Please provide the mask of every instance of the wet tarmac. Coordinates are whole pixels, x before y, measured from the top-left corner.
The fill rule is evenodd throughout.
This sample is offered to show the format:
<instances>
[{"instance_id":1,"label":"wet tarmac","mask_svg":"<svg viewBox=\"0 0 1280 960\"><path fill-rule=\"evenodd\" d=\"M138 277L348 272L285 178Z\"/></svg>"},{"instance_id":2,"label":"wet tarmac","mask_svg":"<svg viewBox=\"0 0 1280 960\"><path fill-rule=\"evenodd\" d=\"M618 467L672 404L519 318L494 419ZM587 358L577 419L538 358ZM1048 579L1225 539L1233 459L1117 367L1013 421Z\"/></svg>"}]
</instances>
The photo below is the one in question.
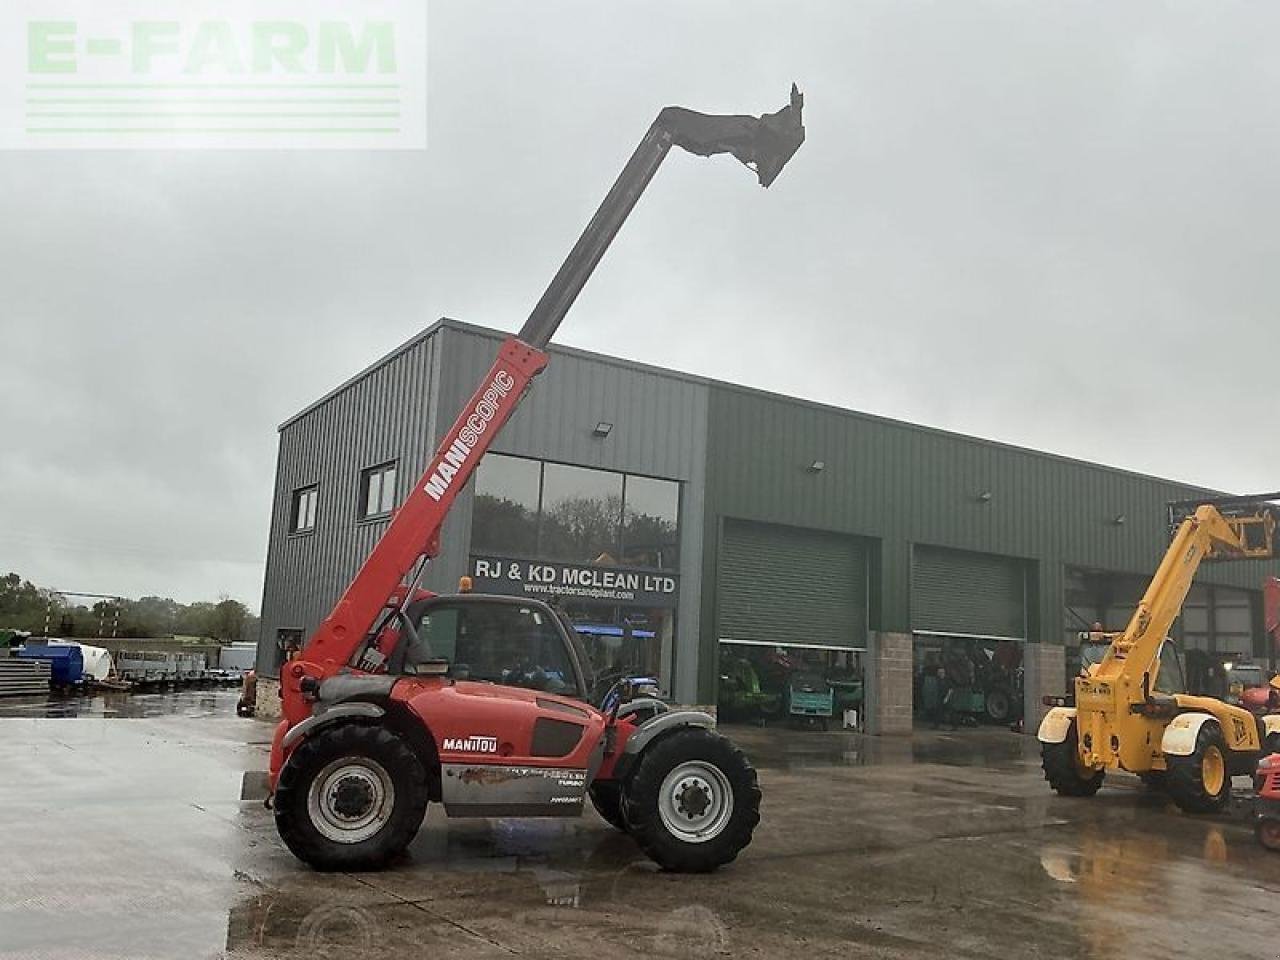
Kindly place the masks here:
<instances>
[{"instance_id":1,"label":"wet tarmac","mask_svg":"<svg viewBox=\"0 0 1280 960\"><path fill-rule=\"evenodd\" d=\"M991 728L884 741L850 734L727 728L759 765L766 800L755 842L733 865L712 876L663 875L593 814L574 821L448 821L433 807L405 862L377 875L316 874L295 861L282 846L260 801L269 725L234 717L235 691L194 692L0 703L0 957L308 957L779 957L1170 958L1231 954L1271 958L1280 952L1272 918L1280 887L1280 858L1254 845L1243 803L1221 818L1186 818L1130 777L1114 777L1092 801L1054 798L1041 780L1034 739Z\"/></svg>"}]
</instances>

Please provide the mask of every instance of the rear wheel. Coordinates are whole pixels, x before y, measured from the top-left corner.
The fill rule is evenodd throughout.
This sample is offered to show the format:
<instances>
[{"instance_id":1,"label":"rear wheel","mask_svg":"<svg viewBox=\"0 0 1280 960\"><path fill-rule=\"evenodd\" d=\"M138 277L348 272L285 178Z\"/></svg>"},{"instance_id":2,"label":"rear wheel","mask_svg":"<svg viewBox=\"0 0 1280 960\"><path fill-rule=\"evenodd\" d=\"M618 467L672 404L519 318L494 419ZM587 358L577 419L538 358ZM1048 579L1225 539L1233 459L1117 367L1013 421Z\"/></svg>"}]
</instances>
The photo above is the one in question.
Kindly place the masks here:
<instances>
[{"instance_id":1,"label":"rear wheel","mask_svg":"<svg viewBox=\"0 0 1280 960\"><path fill-rule=\"evenodd\" d=\"M627 826L622 809L622 790L619 781L597 781L590 786L589 793L593 806L602 818L611 825L619 830L626 831Z\"/></svg>"},{"instance_id":2,"label":"rear wheel","mask_svg":"<svg viewBox=\"0 0 1280 960\"><path fill-rule=\"evenodd\" d=\"M294 854L318 870L353 870L378 869L405 849L420 827L427 805L427 775L417 756L399 736L380 726L348 723L322 728L296 748L281 771L275 797L275 820L280 837Z\"/></svg>"},{"instance_id":3,"label":"rear wheel","mask_svg":"<svg viewBox=\"0 0 1280 960\"><path fill-rule=\"evenodd\" d=\"M1193 752L1186 756L1166 755L1167 783L1170 795L1180 809L1188 813L1211 813L1222 809L1230 799L1231 779L1228 771L1227 752L1219 724L1214 720L1206 720L1199 730Z\"/></svg>"},{"instance_id":4,"label":"rear wheel","mask_svg":"<svg viewBox=\"0 0 1280 960\"><path fill-rule=\"evenodd\" d=\"M991 690L986 694L984 705L986 714L991 721L998 723L1008 722L1012 715L1012 700L1009 692L1005 689L998 687Z\"/></svg>"},{"instance_id":5,"label":"rear wheel","mask_svg":"<svg viewBox=\"0 0 1280 960\"><path fill-rule=\"evenodd\" d=\"M1072 721L1065 739L1059 743L1041 743L1044 777L1058 794L1063 796L1090 797L1096 794L1104 781L1105 771L1088 768L1082 764L1078 746L1078 735L1076 723Z\"/></svg>"},{"instance_id":6,"label":"rear wheel","mask_svg":"<svg viewBox=\"0 0 1280 960\"><path fill-rule=\"evenodd\" d=\"M1280 852L1280 819L1269 817L1259 817L1255 825L1255 834L1260 844L1269 850Z\"/></svg>"},{"instance_id":7,"label":"rear wheel","mask_svg":"<svg viewBox=\"0 0 1280 960\"><path fill-rule=\"evenodd\" d=\"M732 861L749 842L759 819L760 792L755 771L743 753L725 738L705 728L687 727L665 736L642 752L623 793L622 807L628 830L644 852L663 868L678 872L707 872Z\"/></svg>"}]
</instances>

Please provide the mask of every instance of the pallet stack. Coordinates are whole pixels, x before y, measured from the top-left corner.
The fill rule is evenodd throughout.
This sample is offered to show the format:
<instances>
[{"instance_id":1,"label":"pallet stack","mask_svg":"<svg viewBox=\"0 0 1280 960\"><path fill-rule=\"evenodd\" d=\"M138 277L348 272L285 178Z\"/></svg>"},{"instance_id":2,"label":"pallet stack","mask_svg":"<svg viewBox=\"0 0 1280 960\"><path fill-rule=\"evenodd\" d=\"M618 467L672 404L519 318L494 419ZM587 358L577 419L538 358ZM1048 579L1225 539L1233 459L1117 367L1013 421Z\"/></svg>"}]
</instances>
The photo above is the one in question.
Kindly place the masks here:
<instances>
[{"instance_id":1,"label":"pallet stack","mask_svg":"<svg viewBox=\"0 0 1280 960\"><path fill-rule=\"evenodd\" d=\"M0 659L0 696L40 695L47 694L50 688L51 670L49 661L29 660L6 657Z\"/></svg>"}]
</instances>

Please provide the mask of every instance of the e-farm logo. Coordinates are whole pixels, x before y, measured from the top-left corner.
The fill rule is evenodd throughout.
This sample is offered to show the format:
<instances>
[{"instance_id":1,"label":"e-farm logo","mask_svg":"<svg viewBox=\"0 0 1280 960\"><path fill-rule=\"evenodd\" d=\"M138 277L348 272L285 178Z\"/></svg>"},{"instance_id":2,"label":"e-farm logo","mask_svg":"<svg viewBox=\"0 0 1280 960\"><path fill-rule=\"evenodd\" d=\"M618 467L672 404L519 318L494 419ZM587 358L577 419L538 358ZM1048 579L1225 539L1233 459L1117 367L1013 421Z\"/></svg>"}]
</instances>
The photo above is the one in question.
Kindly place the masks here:
<instances>
[{"instance_id":1,"label":"e-farm logo","mask_svg":"<svg viewBox=\"0 0 1280 960\"><path fill-rule=\"evenodd\" d=\"M425 147L426 0L57 0L5 0L0 15L0 66L14 81L0 83L0 145L10 148L297 148L420 149Z\"/></svg>"}]
</instances>

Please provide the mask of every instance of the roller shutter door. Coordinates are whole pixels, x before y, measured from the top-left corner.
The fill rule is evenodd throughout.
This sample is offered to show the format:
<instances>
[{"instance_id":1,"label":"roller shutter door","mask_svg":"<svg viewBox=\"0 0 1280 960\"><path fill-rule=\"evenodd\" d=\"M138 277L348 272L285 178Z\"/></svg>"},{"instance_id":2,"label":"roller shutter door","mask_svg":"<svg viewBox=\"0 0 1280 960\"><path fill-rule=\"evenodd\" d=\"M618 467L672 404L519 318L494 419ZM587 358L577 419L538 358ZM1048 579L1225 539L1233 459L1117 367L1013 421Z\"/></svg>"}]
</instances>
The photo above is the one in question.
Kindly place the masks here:
<instances>
[{"instance_id":1,"label":"roller shutter door","mask_svg":"<svg viewBox=\"0 0 1280 960\"><path fill-rule=\"evenodd\" d=\"M915 546L912 553L911 611L913 630L920 632L1026 639L1026 602L1025 563L1013 558L933 547Z\"/></svg>"},{"instance_id":2,"label":"roller shutter door","mask_svg":"<svg viewBox=\"0 0 1280 960\"><path fill-rule=\"evenodd\" d=\"M725 640L863 647L866 631L867 564L863 544L857 539L801 529L731 520L725 522L717 580L719 639Z\"/></svg>"}]
</instances>

